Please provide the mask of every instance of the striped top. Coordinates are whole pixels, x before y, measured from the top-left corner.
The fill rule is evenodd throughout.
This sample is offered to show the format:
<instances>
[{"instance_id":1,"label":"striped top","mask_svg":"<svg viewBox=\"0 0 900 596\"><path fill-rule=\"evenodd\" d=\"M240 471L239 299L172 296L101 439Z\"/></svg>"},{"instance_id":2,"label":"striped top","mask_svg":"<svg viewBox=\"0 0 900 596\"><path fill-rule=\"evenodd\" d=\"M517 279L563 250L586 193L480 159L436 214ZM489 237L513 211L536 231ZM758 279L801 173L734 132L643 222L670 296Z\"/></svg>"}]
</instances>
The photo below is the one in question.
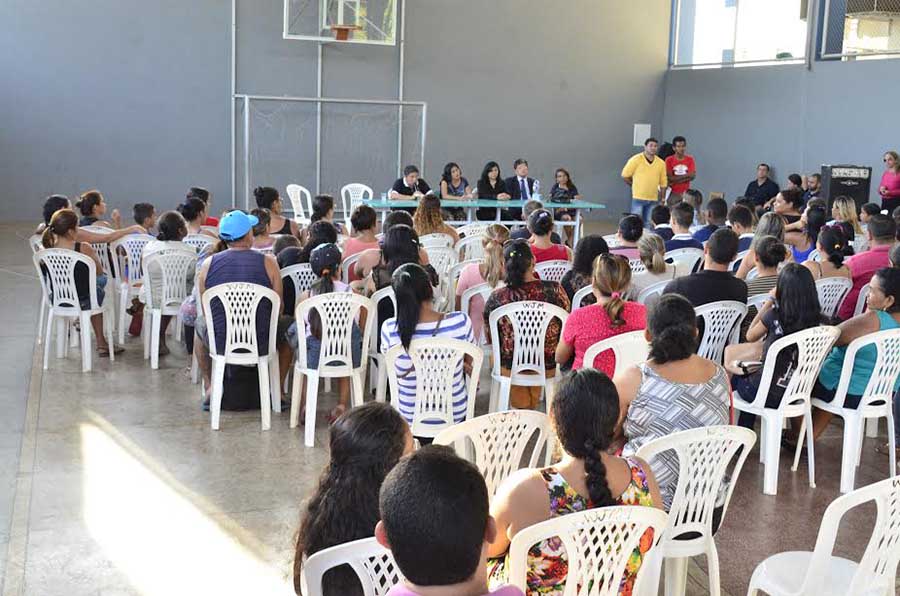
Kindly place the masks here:
<instances>
[{"instance_id":1,"label":"striped top","mask_svg":"<svg viewBox=\"0 0 900 596\"><path fill-rule=\"evenodd\" d=\"M445 314L439 322L419 322L411 339L448 338L476 343L470 319L466 314L459 312L453 312ZM405 352L396 361L399 411L409 424L413 423L416 389L416 375L409 357ZM467 402L466 383L461 361L454 379L453 392L453 405L454 421L458 423L464 421L467 410ZM381 352L385 353L392 347L401 343L395 318L390 318L383 323L381 334ZM423 420L425 424L442 424L439 420Z\"/></svg>"}]
</instances>

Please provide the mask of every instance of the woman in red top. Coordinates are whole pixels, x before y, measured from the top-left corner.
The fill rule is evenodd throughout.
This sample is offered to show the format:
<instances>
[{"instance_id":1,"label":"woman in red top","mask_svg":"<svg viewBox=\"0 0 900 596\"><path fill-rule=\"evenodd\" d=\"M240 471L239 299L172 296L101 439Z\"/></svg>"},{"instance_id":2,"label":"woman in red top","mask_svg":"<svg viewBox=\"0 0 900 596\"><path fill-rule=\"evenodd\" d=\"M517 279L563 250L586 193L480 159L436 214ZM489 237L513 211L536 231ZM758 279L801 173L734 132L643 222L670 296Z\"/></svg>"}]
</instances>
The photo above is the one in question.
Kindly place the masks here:
<instances>
[{"instance_id":1,"label":"woman in red top","mask_svg":"<svg viewBox=\"0 0 900 596\"><path fill-rule=\"evenodd\" d=\"M894 209L900 206L900 156L897 152L892 150L885 153L883 159L886 169L881 179L879 186L879 193L882 199L882 209L886 209L889 215L893 214Z\"/></svg>"},{"instance_id":2,"label":"woman in red top","mask_svg":"<svg viewBox=\"0 0 900 596\"><path fill-rule=\"evenodd\" d=\"M593 293L598 303L574 310L566 320L561 339L557 346L555 357L557 363L564 365L574 356L573 371L584 367L593 367L612 377L615 371L615 357L610 350L603 351L592 363L583 363L583 357L588 348L597 342L619 334L646 329L646 312L644 304L626 301L624 297L631 283L631 268L627 259L619 255L601 254L593 264Z\"/></svg>"},{"instance_id":3,"label":"woman in red top","mask_svg":"<svg viewBox=\"0 0 900 596\"><path fill-rule=\"evenodd\" d=\"M572 260L572 251L564 245L551 243L551 235L554 224L552 214L547 209L536 209L528 218L527 226L532 235L529 241L534 258L535 264L553 260Z\"/></svg>"},{"instance_id":4,"label":"woman in red top","mask_svg":"<svg viewBox=\"0 0 900 596\"><path fill-rule=\"evenodd\" d=\"M219 219L208 215L210 209L211 199L212 196L209 190L201 187L191 187L186 195L186 199L195 198L200 199L204 204L207 215L201 225L212 226L218 226L219 222Z\"/></svg>"}]
</instances>

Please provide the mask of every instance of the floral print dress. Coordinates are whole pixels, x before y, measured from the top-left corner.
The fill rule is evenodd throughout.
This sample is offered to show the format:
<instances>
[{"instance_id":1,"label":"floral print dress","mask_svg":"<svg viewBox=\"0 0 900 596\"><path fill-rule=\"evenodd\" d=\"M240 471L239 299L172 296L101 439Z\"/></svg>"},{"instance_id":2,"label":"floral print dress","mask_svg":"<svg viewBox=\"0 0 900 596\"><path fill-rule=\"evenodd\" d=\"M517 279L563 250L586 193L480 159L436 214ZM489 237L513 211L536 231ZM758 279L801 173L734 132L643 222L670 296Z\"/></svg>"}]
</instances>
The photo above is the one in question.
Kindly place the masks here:
<instances>
[{"instance_id":1,"label":"floral print dress","mask_svg":"<svg viewBox=\"0 0 900 596\"><path fill-rule=\"evenodd\" d=\"M527 596L562 595L565 591L568 563L565 547L559 538L551 538L533 546L528 553ZM550 467L540 471L547 486L550 506L550 517L553 518L594 508L593 504L575 491L555 468ZM654 506L646 474L636 459L625 458L631 473L631 482L617 500L619 505ZM636 577L644 555L653 543L653 529L648 529L642 537L639 546L631 555L618 593L622 596L631 596ZM508 554L502 558L489 561L490 586L494 587L508 583Z\"/></svg>"}]
</instances>

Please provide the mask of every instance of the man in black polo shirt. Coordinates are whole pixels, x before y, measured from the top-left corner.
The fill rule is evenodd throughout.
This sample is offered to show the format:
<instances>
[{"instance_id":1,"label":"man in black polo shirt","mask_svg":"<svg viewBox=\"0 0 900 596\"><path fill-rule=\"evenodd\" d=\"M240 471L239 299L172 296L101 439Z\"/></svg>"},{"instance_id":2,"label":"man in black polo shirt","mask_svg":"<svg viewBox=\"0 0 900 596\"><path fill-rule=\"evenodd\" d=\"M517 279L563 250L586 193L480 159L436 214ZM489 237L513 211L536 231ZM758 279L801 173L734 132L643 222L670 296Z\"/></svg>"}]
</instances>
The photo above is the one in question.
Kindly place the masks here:
<instances>
[{"instance_id":1,"label":"man in black polo shirt","mask_svg":"<svg viewBox=\"0 0 900 596\"><path fill-rule=\"evenodd\" d=\"M675 279L665 287L664 293L677 293L688 299L695 307L718 301L728 300L747 303L747 287L744 281L735 277L729 270L729 264L736 258L739 240L737 234L728 228L720 228L712 234L704 250L705 254L704 267L701 271Z\"/></svg>"},{"instance_id":2,"label":"man in black polo shirt","mask_svg":"<svg viewBox=\"0 0 900 596\"><path fill-rule=\"evenodd\" d=\"M779 191L778 185L769 178L770 168L768 164L762 163L758 165L756 179L748 184L744 196L751 199L757 207L758 212L777 195Z\"/></svg>"},{"instance_id":3,"label":"man in black polo shirt","mask_svg":"<svg viewBox=\"0 0 900 596\"><path fill-rule=\"evenodd\" d=\"M389 197L392 200L409 200L411 197L417 199L428 194L433 194L432 190L425 180L419 177L419 169L414 165L407 165L403 171L403 177L397 179L393 185ZM403 208L402 210L414 214L415 208Z\"/></svg>"}]
</instances>

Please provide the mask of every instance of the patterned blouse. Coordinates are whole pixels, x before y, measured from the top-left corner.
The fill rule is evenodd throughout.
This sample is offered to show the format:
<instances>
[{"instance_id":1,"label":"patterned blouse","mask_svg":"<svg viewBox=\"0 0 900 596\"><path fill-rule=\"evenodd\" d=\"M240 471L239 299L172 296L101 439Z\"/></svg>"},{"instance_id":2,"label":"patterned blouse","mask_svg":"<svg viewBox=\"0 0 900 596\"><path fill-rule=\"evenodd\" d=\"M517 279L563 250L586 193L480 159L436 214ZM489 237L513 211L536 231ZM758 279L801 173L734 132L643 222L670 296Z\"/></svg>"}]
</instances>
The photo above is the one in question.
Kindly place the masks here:
<instances>
[{"instance_id":1,"label":"patterned blouse","mask_svg":"<svg viewBox=\"0 0 900 596\"><path fill-rule=\"evenodd\" d=\"M562 595L565 591L568 563L565 547L559 538L551 538L532 546L528 553L527 591L526 596ZM573 489L555 468L550 467L540 471L547 486L549 499L550 517L553 518L594 508L592 503ZM631 471L631 482L617 499L617 504L654 507L646 475L636 459L624 458ZM644 555L653 543L653 529L648 529L641 538L640 543L628 561L626 573L623 577L619 592L623 596L631 596L634 583ZM508 554L503 558L489 561L488 568L491 588L508 582Z\"/></svg>"},{"instance_id":2,"label":"patterned blouse","mask_svg":"<svg viewBox=\"0 0 900 596\"><path fill-rule=\"evenodd\" d=\"M643 445L655 439L681 431L715 425L729 424L730 418L730 387L724 370L716 364L716 371L706 382L698 384L683 384L673 382L661 376L645 363L640 363L642 381L636 397L630 404L623 426L624 433L627 440L622 452L623 456L633 455ZM677 454L671 449L653 458L652 467L663 498L665 511L670 509L677 484L679 467Z\"/></svg>"}]
</instances>

